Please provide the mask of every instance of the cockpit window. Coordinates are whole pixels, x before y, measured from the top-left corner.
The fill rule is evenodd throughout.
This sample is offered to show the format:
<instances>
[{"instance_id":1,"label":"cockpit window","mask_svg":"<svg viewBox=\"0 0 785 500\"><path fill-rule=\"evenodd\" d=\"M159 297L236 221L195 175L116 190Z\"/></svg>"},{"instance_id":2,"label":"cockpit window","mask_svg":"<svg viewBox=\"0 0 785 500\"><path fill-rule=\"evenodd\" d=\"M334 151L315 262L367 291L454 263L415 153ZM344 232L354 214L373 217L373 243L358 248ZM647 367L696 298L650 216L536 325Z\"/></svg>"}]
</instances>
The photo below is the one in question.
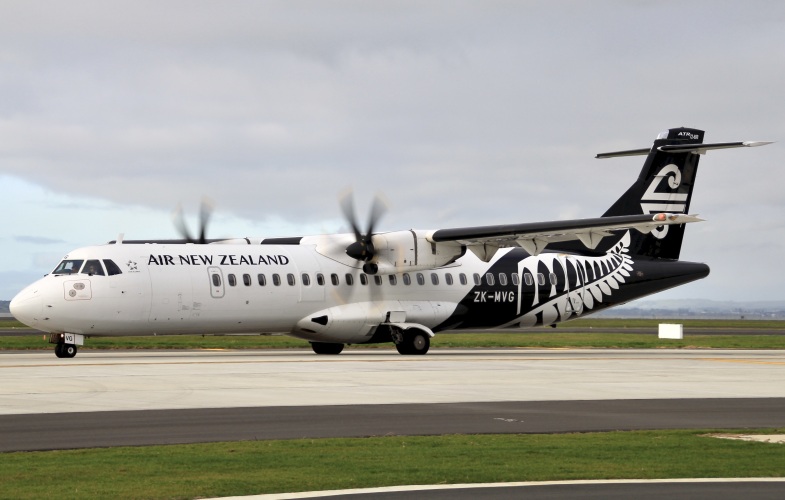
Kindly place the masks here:
<instances>
[{"instance_id":1,"label":"cockpit window","mask_svg":"<svg viewBox=\"0 0 785 500\"><path fill-rule=\"evenodd\" d=\"M63 260L57 267L53 272L53 274L74 274L78 273L84 261L85 260Z\"/></svg>"},{"instance_id":2,"label":"cockpit window","mask_svg":"<svg viewBox=\"0 0 785 500\"><path fill-rule=\"evenodd\" d=\"M120 268L113 261L109 259L104 259L103 262L105 266L107 271L107 275L109 275L109 276L122 274L122 272Z\"/></svg>"},{"instance_id":3,"label":"cockpit window","mask_svg":"<svg viewBox=\"0 0 785 500\"><path fill-rule=\"evenodd\" d=\"M103 276L105 275L103 268L99 260L88 260L85 264L82 270L82 274L94 275L98 275Z\"/></svg>"}]
</instances>

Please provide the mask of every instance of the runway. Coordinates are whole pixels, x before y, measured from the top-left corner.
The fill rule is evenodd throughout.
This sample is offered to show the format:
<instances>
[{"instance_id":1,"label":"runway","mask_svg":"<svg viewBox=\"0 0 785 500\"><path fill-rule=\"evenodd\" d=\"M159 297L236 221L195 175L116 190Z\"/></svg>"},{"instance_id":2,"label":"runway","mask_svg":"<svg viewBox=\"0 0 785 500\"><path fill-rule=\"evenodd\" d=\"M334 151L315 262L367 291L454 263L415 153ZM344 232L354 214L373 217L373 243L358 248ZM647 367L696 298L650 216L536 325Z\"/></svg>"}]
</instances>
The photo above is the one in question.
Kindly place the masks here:
<instances>
[{"instance_id":1,"label":"runway","mask_svg":"<svg viewBox=\"0 0 785 500\"><path fill-rule=\"evenodd\" d=\"M689 350L625 350L435 349L425 356L401 356L391 350L348 350L338 356L319 356L305 350L211 351L83 351L74 359L57 359L51 351L0 352L0 451L40 450L241 440L460 433L529 433L642 429L784 427L785 419L785 351ZM759 483L710 483L682 485L629 484L479 487L416 492L422 498L511 498L524 495L542 499L591 493L609 498L670 492L677 499L716 492L719 498L731 498L741 490L749 498L781 498L785 483L770 481ZM362 493L351 498L400 498L408 492Z\"/></svg>"},{"instance_id":2,"label":"runway","mask_svg":"<svg viewBox=\"0 0 785 500\"><path fill-rule=\"evenodd\" d=\"M0 353L0 430L2 451L284 438L457 433L499 433L591 431L631 429L776 427L785 425L785 353L778 351L693 350L475 350L434 350L424 357L404 357L391 350L347 351L338 356L318 356L308 351L87 351L70 360L55 358L51 352ZM91 432L62 433L62 428L86 428Z\"/></svg>"}]
</instances>

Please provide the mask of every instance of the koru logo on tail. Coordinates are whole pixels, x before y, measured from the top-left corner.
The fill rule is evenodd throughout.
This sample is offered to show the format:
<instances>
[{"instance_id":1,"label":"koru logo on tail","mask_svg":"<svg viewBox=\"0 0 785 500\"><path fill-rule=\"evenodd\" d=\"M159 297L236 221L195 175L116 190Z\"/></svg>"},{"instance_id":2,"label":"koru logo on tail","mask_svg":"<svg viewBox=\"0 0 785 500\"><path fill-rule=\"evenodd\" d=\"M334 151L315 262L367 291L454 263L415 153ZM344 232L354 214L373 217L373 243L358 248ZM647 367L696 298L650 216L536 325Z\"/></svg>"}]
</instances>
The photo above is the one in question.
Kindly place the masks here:
<instances>
[{"instance_id":1,"label":"koru logo on tail","mask_svg":"<svg viewBox=\"0 0 785 500\"><path fill-rule=\"evenodd\" d=\"M681 185L682 176L678 166L674 164L668 164L659 171L650 184L644 194L641 200L641 208L644 213L685 213L685 211L688 194L675 192ZM657 238L662 239L667 235L669 226L662 226L662 227L652 230L651 234ZM667 188L661 186L665 181L667 184Z\"/></svg>"}]
</instances>

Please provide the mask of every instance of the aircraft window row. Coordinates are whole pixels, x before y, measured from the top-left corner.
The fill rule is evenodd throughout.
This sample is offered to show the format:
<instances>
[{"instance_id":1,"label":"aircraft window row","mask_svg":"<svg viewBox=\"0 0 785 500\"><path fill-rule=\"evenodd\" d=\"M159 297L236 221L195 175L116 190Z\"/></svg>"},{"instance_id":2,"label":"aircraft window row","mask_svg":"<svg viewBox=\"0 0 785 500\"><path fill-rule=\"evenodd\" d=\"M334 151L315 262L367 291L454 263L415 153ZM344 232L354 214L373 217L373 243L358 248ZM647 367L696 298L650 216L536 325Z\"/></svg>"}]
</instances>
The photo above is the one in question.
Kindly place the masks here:
<instances>
[{"instance_id":1,"label":"aircraft window row","mask_svg":"<svg viewBox=\"0 0 785 500\"><path fill-rule=\"evenodd\" d=\"M103 261L96 259L86 260L78 259L62 260L52 274L76 274L80 272L92 276L110 276L122 274L122 272L118 265L110 259L103 259Z\"/></svg>"},{"instance_id":2,"label":"aircraft window row","mask_svg":"<svg viewBox=\"0 0 785 500\"><path fill-rule=\"evenodd\" d=\"M485 285L492 286L496 284L496 276L492 273L486 273L484 277ZM532 286L534 283L534 278L532 274L526 271L523 275L523 281L528 286ZM498 273L498 284L505 287L508 283L508 277L506 273ZM513 285L518 286L520 283L520 275L517 273L511 273L510 278ZM537 273L537 283L541 286L546 286L546 279L544 273ZM483 283L483 278L480 274L476 273L473 276L475 286L481 286ZM549 280L551 285L557 285L558 281L557 275L554 273L549 273Z\"/></svg>"},{"instance_id":3,"label":"aircraft window row","mask_svg":"<svg viewBox=\"0 0 785 500\"><path fill-rule=\"evenodd\" d=\"M508 277L506 273L499 273L495 275L489 272L484 275L485 286L494 286L498 280L499 285L504 286L508 285ZM55 275L72 273L71 269L79 269L83 261L63 261L55 271ZM93 274L101 275L105 274L98 260L88 260L81 272L89 274L88 270L95 271ZM109 275L121 273L120 269L111 260L103 260ZM534 276L526 271L523 275L523 282L528 286L534 285ZM355 284L355 275L347 272L344 276L344 284L351 286ZM312 286L310 273L301 273L301 281L304 286ZM238 282L236 275L231 273L227 275L228 286L237 286ZM426 284L425 274L416 272L415 277L418 285L422 286ZM410 273L402 273L402 283L407 286L412 285L412 279ZM340 276L333 272L330 276L330 282L335 286L339 286L341 282ZM275 272L271 277L273 286L280 286L282 282L281 276ZM285 277L289 286L296 286L296 276L289 272ZM511 272L509 280L516 286L520 284L520 274ZM257 275L258 286L267 286L267 276L261 273ZM317 286L324 286L326 282L325 277L322 273L316 273L316 282ZM440 280L438 273L430 273L430 283L438 287ZM368 274L360 273L358 278L361 285L365 286L369 284ZM473 279L475 286L481 286L483 282L483 276L474 272ZM252 278L250 274L243 274L242 279L245 286L252 286ZM447 285L454 285L454 280L451 273L444 273L444 280ZM546 281L545 274L537 273L537 281L540 286L545 286ZM468 280L466 274L458 273L460 285L468 285ZM395 286L398 282L397 275L392 274L387 276L390 285ZM383 283L383 276L373 275L373 283L380 287ZM558 284L556 273L549 273L549 282L553 285ZM220 286L220 278L219 274L213 274L212 279L214 286Z\"/></svg>"}]
</instances>

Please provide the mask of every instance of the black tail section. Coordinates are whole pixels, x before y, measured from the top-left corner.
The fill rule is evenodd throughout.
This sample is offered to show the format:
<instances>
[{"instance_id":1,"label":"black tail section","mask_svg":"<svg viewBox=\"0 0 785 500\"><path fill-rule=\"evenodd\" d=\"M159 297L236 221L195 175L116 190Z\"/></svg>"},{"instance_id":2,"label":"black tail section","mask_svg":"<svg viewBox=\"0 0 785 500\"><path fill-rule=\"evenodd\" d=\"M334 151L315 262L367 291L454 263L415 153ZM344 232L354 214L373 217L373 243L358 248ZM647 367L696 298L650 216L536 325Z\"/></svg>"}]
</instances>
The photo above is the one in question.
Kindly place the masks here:
<instances>
[{"instance_id":1,"label":"black tail section","mask_svg":"<svg viewBox=\"0 0 785 500\"><path fill-rule=\"evenodd\" d=\"M700 155L693 151L677 152L660 150L664 146L703 144L704 131L686 128L674 128L661 133L655 141L649 152L638 179L602 216L609 216L663 213L688 213ZM638 231L631 231L630 254L644 256L653 258L678 259L685 229L684 225L661 226L650 233L643 234ZM645 154L645 149L597 156L604 157Z\"/></svg>"}]
</instances>

